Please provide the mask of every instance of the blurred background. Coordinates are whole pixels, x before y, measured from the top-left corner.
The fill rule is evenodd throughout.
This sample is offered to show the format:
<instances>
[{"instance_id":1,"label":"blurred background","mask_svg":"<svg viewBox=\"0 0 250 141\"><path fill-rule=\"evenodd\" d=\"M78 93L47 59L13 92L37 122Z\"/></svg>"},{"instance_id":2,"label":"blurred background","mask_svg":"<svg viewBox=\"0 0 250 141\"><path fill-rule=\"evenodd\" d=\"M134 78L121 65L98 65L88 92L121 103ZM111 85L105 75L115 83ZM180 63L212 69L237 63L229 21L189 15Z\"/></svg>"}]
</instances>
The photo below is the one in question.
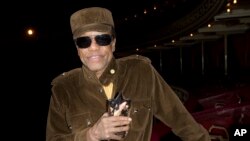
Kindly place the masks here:
<instances>
[{"instance_id":1,"label":"blurred background","mask_svg":"<svg viewBox=\"0 0 250 141\"><path fill-rule=\"evenodd\" d=\"M194 100L200 104L197 100L229 92L244 89L244 94L248 94L250 81L250 0L136 0L124 0L120 1L112 0L67 0L43 1L45 0L29 1L24 0L22 1L9 1L1 6L6 7L1 10L2 24L2 62L3 78L5 93L3 98L8 104L4 103L7 119L11 119L11 126L7 125L14 131L8 132L11 134L21 133L18 137L34 141L41 141L45 140L45 132L47 113L50 95L51 80L58 75L73 68L81 66L72 37L69 21L70 15L77 10L87 7L94 6L106 7L112 11L114 18L117 37L117 45L115 54L116 58L134 54L147 56L151 59L152 63L163 77L176 91L185 103L188 109L193 113L198 112L197 108L190 106L188 102Z\"/></svg>"}]
</instances>

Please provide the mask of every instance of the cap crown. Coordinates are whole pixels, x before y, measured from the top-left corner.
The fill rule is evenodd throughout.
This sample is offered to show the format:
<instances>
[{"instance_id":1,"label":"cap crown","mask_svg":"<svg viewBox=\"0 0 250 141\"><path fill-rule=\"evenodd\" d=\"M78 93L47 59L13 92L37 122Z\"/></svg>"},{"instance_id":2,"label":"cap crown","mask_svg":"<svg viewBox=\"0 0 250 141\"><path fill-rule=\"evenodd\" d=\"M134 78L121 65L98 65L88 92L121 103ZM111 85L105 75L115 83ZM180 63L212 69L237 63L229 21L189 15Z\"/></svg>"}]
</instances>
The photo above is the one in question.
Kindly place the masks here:
<instances>
[{"instance_id":1,"label":"cap crown","mask_svg":"<svg viewBox=\"0 0 250 141\"><path fill-rule=\"evenodd\" d=\"M98 7L92 7L88 8L85 8L77 11L71 15L70 20L71 29L74 37L78 37L81 34L87 31L111 31L112 28L114 28L114 23L111 11L107 10L109 9Z\"/></svg>"}]
</instances>

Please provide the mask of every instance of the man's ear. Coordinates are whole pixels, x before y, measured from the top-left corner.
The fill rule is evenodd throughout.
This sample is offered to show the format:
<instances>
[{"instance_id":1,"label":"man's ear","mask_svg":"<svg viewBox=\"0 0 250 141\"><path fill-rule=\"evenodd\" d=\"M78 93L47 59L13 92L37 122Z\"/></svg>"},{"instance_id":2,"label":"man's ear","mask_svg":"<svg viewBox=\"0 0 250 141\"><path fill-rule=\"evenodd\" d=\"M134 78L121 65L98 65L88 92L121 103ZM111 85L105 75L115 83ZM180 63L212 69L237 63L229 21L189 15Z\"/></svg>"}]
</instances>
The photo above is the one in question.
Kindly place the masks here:
<instances>
[{"instance_id":1,"label":"man's ear","mask_svg":"<svg viewBox=\"0 0 250 141\"><path fill-rule=\"evenodd\" d=\"M80 58L80 52L78 48L77 49L77 54Z\"/></svg>"},{"instance_id":2,"label":"man's ear","mask_svg":"<svg viewBox=\"0 0 250 141\"><path fill-rule=\"evenodd\" d=\"M112 52L116 51L115 50L116 45L115 47L116 44L116 40L115 38L112 42L111 46L112 48Z\"/></svg>"},{"instance_id":3,"label":"man's ear","mask_svg":"<svg viewBox=\"0 0 250 141\"><path fill-rule=\"evenodd\" d=\"M116 51L115 50L115 46L112 46L112 52Z\"/></svg>"}]
</instances>

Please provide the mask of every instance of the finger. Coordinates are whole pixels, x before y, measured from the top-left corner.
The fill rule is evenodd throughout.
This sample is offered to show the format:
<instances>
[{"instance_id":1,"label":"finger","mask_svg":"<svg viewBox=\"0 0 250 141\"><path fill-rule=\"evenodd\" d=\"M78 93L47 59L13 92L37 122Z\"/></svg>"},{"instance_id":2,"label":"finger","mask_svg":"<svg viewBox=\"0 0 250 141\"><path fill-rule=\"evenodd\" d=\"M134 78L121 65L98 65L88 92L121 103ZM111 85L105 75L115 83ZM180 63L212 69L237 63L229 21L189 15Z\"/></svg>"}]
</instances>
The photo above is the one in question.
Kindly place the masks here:
<instances>
[{"instance_id":1,"label":"finger","mask_svg":"<svg viewBox=\"0 0 250 141\"><path fill-rule=\"evenodd\" d=\"M129 122L131 121L125 120L121 121L117 121L109 123L110 127L115 127L113 128L123 126L127 126L131 123Z\"/></svg>"},{"instance_id":2,"label":"finger","mask_svg":"<svg viewBox=\"0 0 250 141\"><path fill-rule=\"evenodd\" d=\"M123 139L122 136L114 134L110 136L109 139L116 140L122 140Z\"/></svg>"},{"instance_id":3,"label":"finger","mask_svg":"<svg viewBox=\"0 0 250 141\"><path fill-rule=\"evenodd\" d=\"M123 116L111 116L106 118L108 122L117 122L126 121L131 122L132 120L132 118L131 117Z\"/></svg>"},{"instance_id":4,"label":"finger","mask_svg":"<svg viewBox=\"0 0 250 141\"><path fill-rule=\"evenodd\" d=\"M125 109L127 102L123 102L123 103L119 105L119 109L114 112L114 116L118 116L121 115L122 110Z\"/></svg>"},{"instance_id":5,"label":"finger","mask_svg":"<svg viewBox=\"0 0 250 141\"><path fill-rule=\"evenodd\" d=\"M122 132L127 132L129 130L129 126L127 125L125 126L120 126L113 128L113 132L115 133Z\"/></svg>"},{"instance_id":6,"label":"finger","mask_svg":"<svg viewBox=\"0 0 250 141\"><path fill-rule=\"evenodd\" d=\"M119 140L123 138L127 135L129 129L128 125L127 127L121 127L114 129L112 134L109 134L112 136L109 136L113 139L115 139ZM119 138L116 138L117 137Z\"/></svg>"},{"instance_id":7,"label":"finger","mask_svg":"<svg viewBox=\"0 0 250 141\"><path fill-rule=\"evenodd\" d=\"M108 113L107 112L103 114L101 118L100 117L101 122L105 123L109 121L109 117L110 117Z\"/></svg>"},{"instance_id":8,"label":"finger","mask_svg":"<svg viewBox=\"0 0 250 141\"><path fill-rule=\"evenodd\" d=\"M101 116L104 117L108 117L110 115L106 112Z\"/></svg>"},{"instance_id":9,"label":"finger","mask_svg":"<svg viewBox=\"0 0 250 141\"><path fill-rule=\"evenodd\" d=\"M113 128L111 129L113 130L109 129L109 131L105 133L105 137L102 139L108 140L112 139L117 140L121 140L122 138L122 136L117 134L119 132Z\"/></svg>"},{"instance_id":10,"label":"finger","mask_svg":"<svg viewBox=\"0 0 250 141\"><path fill-rule=\"evenodd\" d=\"M119 110L122 110L126 107L127 103L126 101L124 102L123 103L119 105Z\"/></svg>"}]
</instances>

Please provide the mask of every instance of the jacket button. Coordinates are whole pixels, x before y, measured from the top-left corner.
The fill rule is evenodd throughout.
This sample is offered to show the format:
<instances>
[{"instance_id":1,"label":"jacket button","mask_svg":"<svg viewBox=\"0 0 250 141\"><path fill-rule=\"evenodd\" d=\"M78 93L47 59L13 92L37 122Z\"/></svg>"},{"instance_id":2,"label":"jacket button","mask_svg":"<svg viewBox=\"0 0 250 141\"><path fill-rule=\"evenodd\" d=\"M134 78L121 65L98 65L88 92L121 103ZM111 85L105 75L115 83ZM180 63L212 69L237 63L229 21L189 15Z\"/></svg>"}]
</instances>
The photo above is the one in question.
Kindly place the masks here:
<instances>
[{"instance_id":1,"label":"jacket button","mask_svg":"<svg viewBox=\"0 0 250 141\"><path fill-rule=\"evenodd\" d=\"M103 93L103 89L99 89L99 92L102 93Z\"/></svg>"},{"instance_id":2,"label":"jacket button","mask_svg":"<svg viewBox=\"0 0 250 141\"><path fill-rule=\"evenodd\" d=\"M88 126L92 123L91 122L88 118L87 120L87 124Z\"/></svg>"},{"instance_id":3,"label":"jacket button","mask_svg":"<svg viewBox=\"0 0 250 141\"><path fill-rule=\"evenodd\" d=\"M114 68L113 70L112 68L110 71L111 74L114 74L115 72Z\"/></svg>"}]
</instances>

